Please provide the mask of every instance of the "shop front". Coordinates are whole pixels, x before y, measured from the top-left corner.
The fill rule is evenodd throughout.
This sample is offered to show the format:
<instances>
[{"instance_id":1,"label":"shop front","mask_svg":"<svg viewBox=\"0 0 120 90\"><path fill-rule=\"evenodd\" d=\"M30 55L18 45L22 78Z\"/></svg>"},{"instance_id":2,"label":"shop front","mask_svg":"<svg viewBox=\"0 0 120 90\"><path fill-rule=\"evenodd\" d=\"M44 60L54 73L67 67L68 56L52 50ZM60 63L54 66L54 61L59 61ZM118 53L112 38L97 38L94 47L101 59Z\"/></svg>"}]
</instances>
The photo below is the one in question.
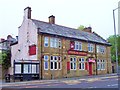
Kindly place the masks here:
<instances>
[{"instance_id":1,"label":"shop front","mask_svg":"<svg viewBox=\"0 0 120 90\"><path fill-rule=\"evenodd\" d=\"M28 80L26 81L31 80L35 80L39 79L39 61L37 60L31 61L33 60L25 60L15 61L14 59L14 80L20 80L21 81Z\"/></svg>"}]
</instances>

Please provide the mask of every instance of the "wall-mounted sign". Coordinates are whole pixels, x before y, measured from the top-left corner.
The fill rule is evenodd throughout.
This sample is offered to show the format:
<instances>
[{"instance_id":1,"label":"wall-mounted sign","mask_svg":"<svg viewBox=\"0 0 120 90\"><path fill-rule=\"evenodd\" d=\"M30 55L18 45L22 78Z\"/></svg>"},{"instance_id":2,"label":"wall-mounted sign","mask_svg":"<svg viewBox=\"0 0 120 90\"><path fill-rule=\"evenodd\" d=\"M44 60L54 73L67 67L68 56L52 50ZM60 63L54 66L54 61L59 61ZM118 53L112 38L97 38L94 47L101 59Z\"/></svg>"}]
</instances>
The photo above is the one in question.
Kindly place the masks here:
<instances>
[{"instance_id":1,"label":"wall-mounted sign","mask_svg":"<svg viewBox=\"0 0 120 90\"><path fill-rule=\"evenodd\" d=\"M71 41L70 44L70 49L73 50L74 48L74 43L75 45L74 41Z\"/></svg>"},{"instance_id":2,"label":"wall-mounted sign","mask_svg":"<svg viewBox=\"0 0 120 90\"><path fill-rule=\"evenodd\" d=\"M95 62L95 60L93 59L89 59L88 62L96 63Z\"/></svg>"},{"instance_id":3,"label":"wall-mounted sign","mask_svg":"<svg viewBox=\"0 0 120 90\"><path fill-rule=\"evenodd\" d=\"M87 52L80 51L70 50L68 52L69 55L78 55L83 56L87 56Z\"/></svg>"}]
</instances>

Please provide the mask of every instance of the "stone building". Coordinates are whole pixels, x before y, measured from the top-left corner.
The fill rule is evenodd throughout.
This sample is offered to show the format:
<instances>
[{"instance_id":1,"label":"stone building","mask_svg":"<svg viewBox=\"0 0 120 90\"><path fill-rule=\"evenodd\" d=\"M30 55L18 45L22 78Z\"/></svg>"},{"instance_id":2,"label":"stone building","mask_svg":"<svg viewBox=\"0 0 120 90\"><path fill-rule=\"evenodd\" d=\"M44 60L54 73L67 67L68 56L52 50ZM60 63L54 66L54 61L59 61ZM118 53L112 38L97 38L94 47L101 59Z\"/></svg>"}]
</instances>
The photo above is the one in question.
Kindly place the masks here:
<instances>
[{"instance_id":1,"label":"stone building","mask_svg":"<svg viewBox=\"0 0 120 90\"><path fill-rule=\"evenodd\" d=\"M51 79L55 78L72 77L79 77L85 75L94 75L111 73L111 67L110 48L111 44L109 43L104 39L100 36L94 32L92 32L92 28L90 27L85 28L83 31L63 26L55 24L55 16L53 16L53 15L48 18L50 22L39 21L41 20L36 20L31 18L31 9L32 8L28 7L24 9L24 16L22 24L19 28L18 37L18 42L14 44L11 47L12 51L12 56L11 58L12 62L12 66L11 75L23 77L23 79L31 79L35 78L35 76L40 78L41 79Z\"/></svg>"}]
</instances>

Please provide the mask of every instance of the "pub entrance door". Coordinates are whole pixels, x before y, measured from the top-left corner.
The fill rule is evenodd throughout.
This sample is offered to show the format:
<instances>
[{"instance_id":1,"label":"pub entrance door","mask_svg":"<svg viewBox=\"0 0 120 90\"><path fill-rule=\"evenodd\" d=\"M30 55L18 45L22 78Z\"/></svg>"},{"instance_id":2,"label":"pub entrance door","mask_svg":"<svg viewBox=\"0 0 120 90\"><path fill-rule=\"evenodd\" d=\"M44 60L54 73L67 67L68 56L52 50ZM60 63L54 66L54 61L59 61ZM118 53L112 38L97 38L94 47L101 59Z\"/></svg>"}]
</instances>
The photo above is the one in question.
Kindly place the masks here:
<instances>
[{"instance_id":1,"label":"pub entrance door","mask_svg":"<svg viewBox=\"0 0 120 90\"><path fill-rule=\"evenodd\" d=\"M89 62L89 75L92 75L92 62Z\"/></svg>"}]
</instances>

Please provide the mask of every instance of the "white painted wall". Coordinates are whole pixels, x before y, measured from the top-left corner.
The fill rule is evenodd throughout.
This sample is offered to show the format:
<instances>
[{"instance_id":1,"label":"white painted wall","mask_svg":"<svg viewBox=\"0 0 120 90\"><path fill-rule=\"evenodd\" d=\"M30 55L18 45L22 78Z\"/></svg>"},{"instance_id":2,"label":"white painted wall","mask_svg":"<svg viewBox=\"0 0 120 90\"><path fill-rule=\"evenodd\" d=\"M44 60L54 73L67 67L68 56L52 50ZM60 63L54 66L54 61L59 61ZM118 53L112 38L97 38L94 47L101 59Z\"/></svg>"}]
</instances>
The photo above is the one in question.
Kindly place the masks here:
<instances>
[{"instance_id":1,"label":"white painted wall","mask_svg":"<svg viewBox=\"0 0 120 90\"><path fill-rule=\"evenodd\" d=\"M20 47L20 59L26 60L30 60L28 59L33 60L37 60L37 55L35 55L29 56L29 46L34 44L37 45L37 30L35 26L32 21L32 20L27 19L29 20L24 20L21 26L22 27L19 27L18 39L18 43Z\"/></svg>"},{"instance_id":2,"label":"white painted wall","mask_svg":"<svg viewBox=\"0 0 120 90\"><path fill-rule=\"evenodd\" d=\"M14 60L19 60L19 50L18 52L19 47L18 49L19 45L18 44L14 44L16 45L11 46L11 67L9 68L9 72L12 76L13 74L13 70L14 64L13 66Z\"/></svg>"},{"instance_id":3,"label":"white painted wall","mask_svg":"<svg viewBox=\"0 0 120 90\"><path fill-rule=\"evenodd\" d=\"M22 24L18 29L18 44L12 46L11 49L12 54L11 61L11 68L9 69L10 71L11 76L13 73L13 66L14 60L16 61L23 60L21 59L26 60L37 60L37 55L38 47L37 47L36 48L36 55L33 55L29 56L29 46L35 44L37 46L37 41L38 40L37 37L37 29L35 25L34 24L31 19L27 19L27 13L28 11L27 8L25 12L24 10L24 16ZM19 49L20 51L17 50Z\"/></svg>"}]
</instances>

